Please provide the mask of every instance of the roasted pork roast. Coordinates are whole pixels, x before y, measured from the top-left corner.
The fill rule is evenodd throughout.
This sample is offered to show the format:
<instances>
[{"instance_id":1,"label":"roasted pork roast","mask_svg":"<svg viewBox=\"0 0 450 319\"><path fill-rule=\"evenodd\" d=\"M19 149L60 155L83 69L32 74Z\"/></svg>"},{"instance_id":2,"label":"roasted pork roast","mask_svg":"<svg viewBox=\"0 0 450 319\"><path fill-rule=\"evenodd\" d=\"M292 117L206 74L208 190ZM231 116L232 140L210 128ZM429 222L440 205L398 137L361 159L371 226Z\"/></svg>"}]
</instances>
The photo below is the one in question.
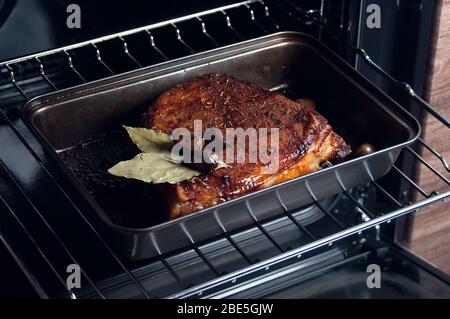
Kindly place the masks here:
<instances>
[{"instance_id":1,"label":"roasted pork roast","mask_svg":"<svg viewBox=\"0 0 450 319\"><path fill-rule=\"evenodd\" d=\"M163 93L151 106L143 117L143 126L169 134L179 127L194 131L194 120L201 120L203 131L210 127L220 129L225 137L227 128L278 129L278 145L270 145L269 149L276 152L277 170L267 173L269 163L259 160L255 163L246 162L238 163L236 153L228 167L212 170L206 170L204 174L173 185L166 184L159 187L168 202L171 219L198 211L260 189L319 170L320 164L331 159L346 156L349 152L349 147L343 139L333 131L325 118L319 114L307 103L292 101L279 93L266 90L254 84L223 74L208 74L180 84ZM250 143L246 143L245 154L247 160L250 156ZM272 143L268 133L266 145ZM262 146L258 142L256 147Z\"/></svg>"}]
</instances>

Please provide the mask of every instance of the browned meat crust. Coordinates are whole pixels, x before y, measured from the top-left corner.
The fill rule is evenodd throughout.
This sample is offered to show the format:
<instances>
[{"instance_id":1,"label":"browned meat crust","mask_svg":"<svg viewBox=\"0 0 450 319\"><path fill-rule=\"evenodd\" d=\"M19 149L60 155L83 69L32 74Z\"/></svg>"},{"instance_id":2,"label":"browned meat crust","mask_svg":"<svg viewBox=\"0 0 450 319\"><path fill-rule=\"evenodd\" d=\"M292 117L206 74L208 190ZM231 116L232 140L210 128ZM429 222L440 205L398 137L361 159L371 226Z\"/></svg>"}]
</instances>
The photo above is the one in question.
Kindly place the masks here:
<instances>
[{"instance_id":1,"label":"browned meat crust","mask_svg":"<svg viewBox=\"0 0 450 319\"><path fill-rule=\"evenodd\" d=\"M182 216L243 195L249 192L264 188L320 169L319 164L340 155L341 150L349 148L344 140L334 132L326 120L312 108L300 102L295 102L278 93L269 92L253 84L222 74L208 74L176 86L161 95L149 109L143 120L144 126L170 134L175 128L183 127L193 131L194 120L203 120L203 131L210 126L222 130L225 136L225 128L279 128L279 171L273 174L262 174L264 163L233 163L232 167L215 170L211 172L174 185L163 185L163 192L169 203L171 219ZM246 147L246 156L250 155Z\"/></svg>"}]
</instances>

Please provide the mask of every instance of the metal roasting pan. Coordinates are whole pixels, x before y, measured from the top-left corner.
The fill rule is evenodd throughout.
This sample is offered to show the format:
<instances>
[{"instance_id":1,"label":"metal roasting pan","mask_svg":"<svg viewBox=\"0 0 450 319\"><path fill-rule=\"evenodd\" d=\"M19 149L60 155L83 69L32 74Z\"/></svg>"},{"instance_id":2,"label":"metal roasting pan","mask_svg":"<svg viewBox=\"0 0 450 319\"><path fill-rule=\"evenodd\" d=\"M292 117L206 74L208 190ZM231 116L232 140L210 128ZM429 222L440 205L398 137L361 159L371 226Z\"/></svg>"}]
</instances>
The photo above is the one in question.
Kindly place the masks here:
<instances>
[{"instance_id":1,"label":"metal roasting pan","mask_svg":"<svg viewBox=\"0 0 450 319\"><path fill-rule=\"evenodd\" d=\"M23 107L22 114L25 121L42 143L56 165L98 215L99 221L110 233L119 251L131 259L142 259L173 251L233 230L279 215L285 210L293 211L356 186L381 177L389 172L402 149L416 140L420 133L420 125L412 116L339 57L313 37L296 32L283 32L167 62L36 98L30 101ZM116 178L105 171L118 161L131 158L137 151L121 129L121 124L138 125L139 117L162 92L186 80L209 72L222 72L254 83L268 89L279 90L292 99L307 97L315 100L318 112L326 117L333 127L355 150L363 143L371 143L376 151L371 154L349 159L317 172L293 179L272 187L258 191L175 220L168 220L167 210L149 184Z\"/></svg>"}]
</instances>

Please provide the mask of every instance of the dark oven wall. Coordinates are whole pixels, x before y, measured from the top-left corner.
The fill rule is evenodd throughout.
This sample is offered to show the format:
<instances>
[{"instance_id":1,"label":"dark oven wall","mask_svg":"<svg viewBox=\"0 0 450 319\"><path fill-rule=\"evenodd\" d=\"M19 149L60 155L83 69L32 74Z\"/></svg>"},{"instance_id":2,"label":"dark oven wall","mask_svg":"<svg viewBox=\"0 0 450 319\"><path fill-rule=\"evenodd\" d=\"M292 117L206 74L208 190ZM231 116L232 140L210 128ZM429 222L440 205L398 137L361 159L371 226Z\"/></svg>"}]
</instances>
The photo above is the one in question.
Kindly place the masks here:
<instances>
[{"instance_id":1,"label":"dark oven wall","mask_svg":"<svg viewBox=\"0 0 450 319\"><path fill-rule=\"evenodd\" d=\"M236 0L205 0L183 1L176 0L154 1L132 1L131 3L115 2L104 0L95 1L83 0L76 1L68 0L0 0L0 43L5 43L9 45L1 45L0 56L0 61L4 61L12 58L79 42L149 24L237 2ZM71 14L67 12L67 7L73 3L79 4L81 11L81 28L69 29L66 24L67 17Z\"/></svg>"}]
</instances>

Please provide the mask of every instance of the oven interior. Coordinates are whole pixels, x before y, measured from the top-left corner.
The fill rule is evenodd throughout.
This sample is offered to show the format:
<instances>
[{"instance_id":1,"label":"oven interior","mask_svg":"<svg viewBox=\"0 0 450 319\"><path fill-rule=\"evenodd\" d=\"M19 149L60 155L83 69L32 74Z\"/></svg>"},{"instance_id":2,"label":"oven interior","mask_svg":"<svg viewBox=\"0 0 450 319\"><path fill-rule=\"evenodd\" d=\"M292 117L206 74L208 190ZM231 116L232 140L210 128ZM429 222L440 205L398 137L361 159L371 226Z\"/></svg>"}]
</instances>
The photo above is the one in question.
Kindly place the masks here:
<instances>
[{"instance_id":1,"label":"oven interior","mask_svg":"<svg viewBox=\"0 0 450 319\"><path fill-rule=\"evenodd\" d=\"M418 118L424 113L434 116L444 134L448 134L448 121L422 101L410 95L410 91L377 67L375 61L399 79L407 79L420 95L423 83L400 67L390 65L386 56L374 56L374 61L365 59L364 52L354 47L365 47L370 54L372 42L363 25L362 1L249 1L211 5L186 11L190 16L175 19L61 49L0 64L0 132L2 136L0 160L0 201L2 244L0 253L13 256L14 261L6 264L20 264L24 274L23 285L31 285L38 297L77 298L201 298L214 297L231 298L358 297L363 298L450 297L449 278L398 244L396 238L404 223L404 216L431 204L442 205L444 210L449 192L440 193L417 184L413 177L418 165L423 165L433 171L437 184L449 185L443 159L439 167L429 167L420 155L422 150L442 159L438 151L421 139L402 153L391 171L381 179L347 190L340 194L267 220L258 220L252 225L197 242L193 240L190 247L142 261L132 261L122 257L114 248L114 239L94 216L92 209L59 169L33 134L22 117L22 106L33 97L212 49L284 30L304 32L318 38ZM381 290L367 289L367 267L370 263L380 265L385 275ZM68 264L79 264L82 270L83 289L68 289L65 283ZM404 58L401 63L407 63L421 56L409 37L402 37ZM431 9L424 2L421 11L413 16L425 27L431 23ZM418 9L416 1L401 4L405 16ZM58 150L76 144L79 140L54 145ZM395 42L395 36L390 33L385 43ZM399 24L404 18L400 13L396 20ZM321 92L314 92L319 100Z\"/></svg>"}]
</instances>

